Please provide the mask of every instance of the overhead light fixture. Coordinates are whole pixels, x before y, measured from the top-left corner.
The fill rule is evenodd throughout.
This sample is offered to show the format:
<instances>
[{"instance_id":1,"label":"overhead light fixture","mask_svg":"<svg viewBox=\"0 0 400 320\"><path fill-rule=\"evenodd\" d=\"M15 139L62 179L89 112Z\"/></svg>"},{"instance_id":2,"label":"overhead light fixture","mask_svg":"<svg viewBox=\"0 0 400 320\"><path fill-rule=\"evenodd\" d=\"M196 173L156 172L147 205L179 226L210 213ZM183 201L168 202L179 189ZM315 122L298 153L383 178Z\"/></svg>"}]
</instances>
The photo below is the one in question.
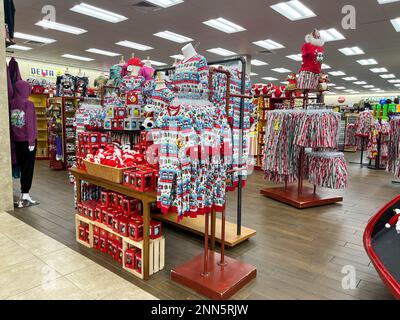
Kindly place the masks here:
<instances>
[{"instance_id":1,"label":"overhead light fixture","mask_svg":"<svg viewBox=\"0 0 400 320\"><path fill-rule=\"evenodd\" d=\"M130 48L137 50L144 51L152 50L153 48L149 46L133 42L125 40L126 41L121 41L115 44L122 46Z\"/></svg>"},{"instance_id":2,"label":"overhead light fixture","mask_svg":"<svg viewBox=\"0 0 400 320\"><path fill-rule=\"evenodd\" d=\"M282 84L286 85L290 83L287 81L282 81L281 84Z\"/></svg>"},{"instance_id":3,"label":"overhead light fixture","mask_svg":"<svg viewBox=\"0 0 400 320\"><path fill-rule=\"evenodd\" d=\"M349 56L360 55L365 54L363 50L358 47L348 47L346 48L338 49L340 52L347 56Z\"/></svg>"},{"instance_id":4,"label":"overhead light fixture","mask_svg":"<svg viewBox=\"0 0 400 320\"><path fill-rule=\"evenodd\" d=\"M19 45L15 44L8 47L8 48L17 50L26 51L32 50L32 48L30 47Z\"/></svg>"},{"instance_id":5,"label":"overhead light fixture","mask_svg":"<svg viewBox=\"0 0 400 320\"><path fill-rule=\"evenodd\" d=\"M393 74L384 74L379 76L382 78L385 79L393 79L397 77Z\"/></svg>"},{"instance_id":6,"label":"overhead light fixture","mask_svg":"<svg viewBox=\"0 0 400 320\"><path fill-rule=\"evenodd\" d=\"M359 85L365 85L368 83L365 81L357 81L355 82L354 83L354 84Z\"/></svg>"},{"instance_id":7,"label":"overhead light fixture","mask_svg":"<svg viewBox=\"0 0 400 320\"><path fill-rule=\"evenodd\" d=\"M254 59L252 59L251 62L252 65L257 66L264 66L269 64L265 62L260 60Z\"/></svg>"},{"instance_id":8,"label":"overhead light fixture","mask_svg":"<svg viewBox=\"0 0 400 320\"><path fill-rule=\"evenodd\" d=\"M175 5L180 4L184 2L183 0L144 0L147 2L151 3L155 5L163 8L167 8Z\"/></svg>"},{"instance_id":9,"label":"overhead light fixture","mask_svg":"<svg viewBox=\"0 0 400 320\"><path fill-rule=\"evenodd\" d=\"M120 54L118 53L116 53L99 49L93 48L91 48L86 50L86 51L92 53L106 56L113 57L120 56Z\"/></svg>"},{"instance_id":10,"label":"overhead light fixture","mask_svg":"<svg viewBox=\"0 0 400 320\"><path fill-rule=\"evenodd\" d=\"M322 64L321 67L322 70L332 69L331 68L330 66L326 64Z\"/></svg>"},{"instance_id":11,"label":"overhead light fixture","mask_svg":"<svg viewBox=\"0 0 400 320\"><path fill-rule=\"evenodd\" d=\"M338 94L335 92L329 91L327 92L326 93L326 94L330 95L334 95Z\"/></svg>"},{"instance_id":12,"label":"overhead light fixture","mask_svg":"<svg viewBox=\"0 0 400 320\"><path fill-rule=\"evenodd\" d=\"M47 44L53 43L57 41L57 40L52 39L39 36L32 35L18 32L15 32L14 34L14 38L37 42Z\"/></svg>"},{"instance_id":13,"label":"overhead light fixture","mask_svg":"<svg viewBox=\"0 0 400 320\"><path fill-rule=\"evenodd\" d=\"M285 48L283 45L270 39L266 39L268 40L264 40L253 42L253 44L254 44L261 47L266 49L269 50L273 50Z\"/></svg>"},{"instance_id":14,"label":"overhead light fixture","mask_svg":"<svg viewBox=\"0 0 400 320\"><path fill-rule=\"evenodd\" d=\"M359 80L355 77L344 77L346 78L342 78L343 80L348 81L355 81Z\"/></svg>"},{"instance_id":15,"label":"overhead light fixture","mask_svg":"<svg viewBox=\"0 0 400 320\"><path fill-rule=\"evenodd\" d=\"M158 66L164 66L168 65L166 63L150 60L146 60L148 59L144 60L141 62L146 63L150 63L151 65Z\"/></svg>"},{"instance_id":16,"label":"overhead light fixture","mask_svg":"<svg viewBox=\"0 0 400 320\"><path fill-rule=\"evenodd\" d=\"M190 38L170 31L165 31L159 32L155 34L154 35L161 38L169 40L175 42L180 43L184 43L193 41L194 40Z\"/></svg>"},{"instance_id":17,"label":"overhead light fixture","mask_svg":"<svg viewBox=\"0 0 400 320\"><path fill-rule=\"evenodd\" d=\"M268 81L276 81L279 79L272 77L264 77L261 79Z\"/></svg>"},{"instance_id":18,"label":"overhead light fixture","mask_svg":"<svg viewBox=\"0 0 400 320\"><path fill-rule=\"evenodd\" d=\"M344 90L344 92L347 92L350 93L355 91L351 89L348 89Z\"/></svg>"},{"instance_id":19,"label":"overhead light fixture","mask_svg":"<svg viewBox=\"0 0 400 320\"><path fill-rule=\"evenodd\" d=\"M258 74L253 72L252 73L251 71L250 76L258 76Z\"/></svg>"},{"instance_id":20,"label":"overhead light fixture","mask_svg":"<svg viewBox=\"0 0 400 320\"><path fill-rule=\"evenodd\" d=\"M388 82L393 84L398 83L400 83L400 79L394 79L392 80L388 80Z\"/></svg>"},{"instance_id":21,"label":"overhead light fixture","mask_svg":"<svg viewBox=\"0 0 400 320\"><path fill-rule=\"evenodd\" d=\"M373 68L369 70L372 71L374 73L384 73L389 71L385 68Z\"/></svg>"},{"instance_id":22,"label":"overhead light fixture","mask_svg":"<svg viewBox=\"0 0 400 320\"><path fill-rule=\"evenodd\" d=\"M385 4L392 3L400 1L400 0L377 0L379 4L382 4L380 5Z\"/></svg>"},{"instance_id":23,"label":"overhead light fixture","mask_svg":"<svg viewBox=\"0 0 400 320\"><path fill-rule=\"evenodd\" d=\"M273 68L275 69L270 69L273 71L279 73L289 73L292 71L285 68Z\"/></svg>"},{"instance_id":24,"label":"overhead light fixture","mask_svg":"<svg viewBox=\"0 0 400 320\"><path fill-rule=\"evenodd\" d=\"M245 31L246 29L241 26L234 23L221 17L218 18L205 21L202 23L216 29L229 34Z\"/></svg>"},{"instance_id":25,"label":"overhead light fixture","mask_svg":"<svg viewBox=\"0 0 400 320\"><path fill-rule=\"evenodd\" d=\"M331 75L334 76L345 76L346 74L344 72L340 71L333 71L331 72L327 72Z\"/></svg>"},{"instance_id":26,"label":"overhead light fixture","mask_svg":"<svg viewBox=\"0 0 400 320\"><path fill-rule=\"evenodd\" d=\"M373 85L366 85L362 87L368 89L375 88L375 86Z\"/></svg>"},{"instance_id":27,"label":"overhead light fixture","mask_svg":"<svg viewBox=\"0 0 400 320\"><path fill-rule=\"evenodd\" d=\"M399 18L393 19L392 18L391 22L393 26L397 32L400 32L400 16Z\"/></svg>"},{"instance_id":28,"label":"overhead light fixture","mask_svg":"<svg viewBox=\"0 0 400 320\"><path fill-rule=\"evenodd\" d=\"M302 61L302 54L294 54L290 55L286 56L286 57L295 61Z\"/></svg>"},{"instance_id":29,"label":"overhead light fixture","mask_svg":"<svg viewBox=\"0 0 400 320\"><path fill-rule=\"evenodd\" d=\"M395 87L400 87L400 84L394 84Z\"/></svg>"},{"instance_id":30,"label":"overhead light fixture","mask_svg":"<svg viewBox=\"0 0 400 320\"><path fill-rule=\"evenodd\" d=\"M62 57L75 60L86 61L84 62L94 61L94 59L80 56L69 54L66 54L62 55Z\"/></svg>"},{"instance_id":31,"label":"overhead light fixture","mask_svg":"<svg viewBox=\"0 0 400 320\"><path fill-rule=\"evenodd\" d=\"M325 30L319 30L321 38L326 42L329 42L342 40L347 39L341 33L334 28L332 28Z\"/></svg>"},{"instance_id":32,"label":"overhead light fixture","mask_svg":"<svg viewBox=\"0 0 400 320\"><path fill-rule=\"evenodd\" d=\"M172 58L177 60L181 60L185 59L185 56L181 54L178 54L170 56Z\"/></svg>"},{"instance_id":33,"label":"overhead light fixture","mask_svg":"<svg viewBox=\"0 0 400 320\"><path fill-rule=\"evenodd\" d=\"M34 25L40 26L46 29L50 29L72 34L79 35L87 32L87 30L80 28L59 23L48 20L42 20L38 22Z\"/></svg>"},{"instance_id":34,"label":"overhead light fixture","mask_svg":"<svg viewBox=\"0 0 400 320\"><path fill-rule=\"evenodd\" d=\"M96 7L85 3L81 3L70 8L70 12L71 11L96 18L102 20L107 21L113 23L118 23L127 20L128 18L122 15L117 14L113 12Z\"/></svg>"},{"instance_id":35,"label":"overhead light fixture","mask_svg":"<svg viewBox=\"0 0 400 320\"><path fill-rule=\"evenodd\" d=\"M364 59L356 61L361 65L365 66L366 65L376 65L379 63L374 59Z\"/></svg>"},{"instance_id":36,"label":"overhead light fixture","mask_svg":"<svg viewBox=\"0 0 400 320\"><path fill-rule=\"evenodd\" d=\"M309 18L316 17L316 14L310 9L304 5L304 4L297 0L293 0L291 1L278 3L278 4L273 5L269 6L274 10L287 18L292 21L296 21Z\"/></svg>"},{"instance_id":37,"label":"overhead light fixture","mask_svg":"<svg viewBox=\"0 0 400 320\"><path fill-rule=\"evenodd\" d=\"M207 50L209 52L222 56L230 56L237 55L237 53L221 48L215 48Z\"/></svg>"},{"instance_id":38,"label":"overhead light fixture","mask_svg":"<svg viewBox=\"0 0 400 320\"><path fill-rule=\"evenodd\" d=\"M335 89L340 90L344 90L347 88L345 87L335 87Z\"/></svg>"},{"instance_id":39,"label":"overhead light fixture","mask_svg":"<svg viewBox=\"0 0 400 320\"><path fill-rule=\"evenodd\" d=\"M333 83L328 83L327 86L330 87L334 87L337 85Z\"/></svg>"}]
</instances>

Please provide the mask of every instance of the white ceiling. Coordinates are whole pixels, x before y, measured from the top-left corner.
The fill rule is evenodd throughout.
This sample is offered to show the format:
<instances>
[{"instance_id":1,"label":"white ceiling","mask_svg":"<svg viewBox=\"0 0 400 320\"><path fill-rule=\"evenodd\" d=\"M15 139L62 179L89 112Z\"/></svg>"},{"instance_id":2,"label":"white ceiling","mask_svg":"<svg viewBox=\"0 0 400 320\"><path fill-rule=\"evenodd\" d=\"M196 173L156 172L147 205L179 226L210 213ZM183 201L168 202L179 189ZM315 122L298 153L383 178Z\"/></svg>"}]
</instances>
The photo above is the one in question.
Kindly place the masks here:
<instances>
[{"instance_id":1,"label":"white ceiling","mask_svg":"<svg viewBox=\"0 0 400 320\"><path fill-rule=\"evenodd\" d=\"M81 1L61 0L14 0L17 11L16 20L16 31L58 39L57 42L25 52L14 51L20 56L71 65L72 61L60 57L66 53L80 55L97 59L92 62L84 63L86 67L107 69L112 65L118 62L119 58L111 58L85 52L86 49L95 48L121 53L128 59L132 50L116 45L119 41L128 40L151 46L154 50L143 52L135 52L137 56L170 64L174 61L169 56L180 53L182 45L153 36L156 32L169 30L189 37L200 43L197 51L205 56L210 61L222 58L205 50L212 48L219 47L268 62L268 66L252 67L252 71L257 73L261 77L253 77L253 82L265 82L260 78L269 76L284 80L287 76L271 71L272 68L283 67L297 72L301 63L286 58L287 55L299 53L306 34L314 28L322 29L335 28L345 35L346 40L326 43L326 63L332 67L329 71L340 70L346 72L346 76L353 76L374 86L391 92L397 88L369 70L373 67L384 67L400 79L400 33L396 33L389 20L400 16L400 2L380 6L375 0L301 0L316 13L318 17L292 22L268 7L280 0L187 0L183 3L169 8L147 13L138 11L133 5L141 0L84 0L84 2L127 16L129 20L116 24L110 23L72 12L68 9ZM41 13L42 7L49 4L56 6L57 22L87 29L87 33L78 36L52 30L45 30L34 24L43 18ZM206 26L201 22L218 17L223 17L246 28L246 31L233 34L227 34ZM342 30L341 25L342 16L341 12L343 5L353 4L357 11L357 28L353 30ZM263 39L272 39L287 47L268 54L262 53L263 49L251 43ZM360 91L366 91L363 87L332 76L331 81L339 86ZM358 46L367 54L359 56L345 56L337 49ZM374 58L380 63L376 66L360 66L356 60ZM342 91L333 89L336 93Z\"/></svg>"}]
</instances>

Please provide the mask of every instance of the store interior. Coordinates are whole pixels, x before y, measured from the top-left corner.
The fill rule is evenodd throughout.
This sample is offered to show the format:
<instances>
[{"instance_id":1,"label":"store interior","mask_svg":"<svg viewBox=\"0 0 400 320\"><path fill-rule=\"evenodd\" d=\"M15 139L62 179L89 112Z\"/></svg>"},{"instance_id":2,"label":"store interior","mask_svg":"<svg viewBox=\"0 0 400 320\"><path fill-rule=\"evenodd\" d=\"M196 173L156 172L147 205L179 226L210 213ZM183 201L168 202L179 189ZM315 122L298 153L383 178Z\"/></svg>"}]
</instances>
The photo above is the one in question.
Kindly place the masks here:
<instances>
[{"instance_id":1,"label":"store interior","mask_svg":"<svg viewBox=\"0 0 400 320\"><path fill-rule=\"evenodd\" d=\"M7 66L0 81L0 134L0 178L0 209L11 218L0 224L0 252L10 252L2 237L33 253L32 259L47 260L40 253L57 254L58 245L46 247L46 241L32 241L26 230L37 232L74 253L56 258L63 270L81 256L88 263L63 274L55 261L49 266L69 284L59 299L133 299L190 300L194 299L275 300L386 300L400 297L399 217L400 213L400 77L399 62L400 0L352 0L348 6L338 1L206 0L87 1L83 2L4 0L6 31L0 50ZM102 280L91 268L101 268L127 283L111 292L99 287ZM0 284L7 285L12 270L25 263L14 253L0 265ZM26 289L0 289L0 298L35 297L36 284ZM30 94L23 95L26 84Z\"/></svg>"}]
</instances>

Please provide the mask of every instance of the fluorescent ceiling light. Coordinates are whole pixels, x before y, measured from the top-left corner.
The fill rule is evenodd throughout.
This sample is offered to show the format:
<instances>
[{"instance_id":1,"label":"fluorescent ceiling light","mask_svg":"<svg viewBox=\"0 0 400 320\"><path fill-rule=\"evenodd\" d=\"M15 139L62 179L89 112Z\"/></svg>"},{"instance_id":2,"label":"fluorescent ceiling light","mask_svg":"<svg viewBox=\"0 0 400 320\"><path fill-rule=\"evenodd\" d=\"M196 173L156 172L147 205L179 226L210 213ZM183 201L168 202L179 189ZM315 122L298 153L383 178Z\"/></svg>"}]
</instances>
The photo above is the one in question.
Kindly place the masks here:
<instances>
[{"instance_id":1,"label":"fluorescent ceiling light","mask_svg":"<svg viewBox=\"0 0 400 320\"><path fill-rule=\"evenodd\" d=\"M325 30L319 30L321 38L326 42L337 41L347 39L341 33L334 28L332 28Z\"/></svg>"},{"instance_id":2,"label":"fluorescent ceiling light","mask_svg":"<svg viewBox=\"0 0 400 320\"><path fill-rule=\"evenodd\" d=\"M366 85L362 87L368 89L375 88L375 86L373 85Z\"/></svg>"},{"instance_id":3,"label":"fluorescent ceiling light","mask_svg":"<svg viewBox=\"0 0 400 320\"><path fill-rule=\"evenodd\" d=\"M379 63L374 59L364 59L356 61L361 65L376 65Z\"/></svg>"},{"instance_id":4,"label":"fluorescent ceiling light","mask_svg":"<svg viewBox=\"0 0 400 320\"><path fill-rule=\"evenodd\" d=\"M171 58L179 60L183 60L185 57L185 56L181 54L178 54L170 56Z\"/></svg>"},{"instance_id":5,"label":"fluorescent ceiling light","mask_svg":"<svg viewBox=\"0 0 400 320\"><path fill-rule=\"evenodd\" d=\"M271 8L287 18L292 21L296 21L309 18L316 17L316 15L313 11L297 0L291 0L293 1L283 2L270 6Z\"/></svg>"},{"instance_id":6,"label":"fluorescent ceiling light","mask_svg":"<svg viewBox=\"0 0 400 320\"><path fill-rule=\"evenodd\" d=\"M241 26L234 23L221 17L218 18L205 21L202 23L216 29L229 34L245 31L246 29Z\"/></svg>"},{"instance_id":7,"label":"fluorescent ceiling light","mask_svg":"<svg viewBox=\"0 0 400 320\"><path fill-rule=\"evenodd\" d=\"M252 59L251 62L252 65L257 66L264 66L269 64L265 62L260 60L254 59Z\"/></svg>"},{"instance_id":8,"label":"fluorescent ceiling light","mask_svg":"<svg viewBox=\"0 0 400 320\"><path fill-rule=\"evenodd\" d=\"M36 23L36 25L42 27L46 29L50 29L68 33L79 35L87 32L87 30L80 28L75 27L59 23L48 20L42 20Z\"/></svg>"},{"instance_id":9,"label":"fluorescent ceiling light","mask_svg":"<svg viewBox=\"0 0 400 320\"><path fill-rule=\"evenodd\" d=\"M352 89L346 89L348 90L344 90L344 92L348 92L351 93L355 91Z\"/></svg>"},{"instance_id":10,"label":"fluorescent ceiling light","mask_svg":"<svg viewBox=\"0 0 400 320\"><path fill-rule=\"evenodd\" d=\"M345 87L335 87L335 89L340 90L344 90L347 88Z\"/></svg>"},{"instance_id":11,"label":"fluorescent ceiling light","mask_svg":"<svg viewBox=\"0 0 400 320\"><path fill-rule=\"evenodd\" d=\"M369 70L372 71L374 73L384 73L389 71L385 68L373 68Z\"/></svg>"},{"instance_id":12,"label":"fluorescent ceiling light","mask_svg":"<svg viewBox=\"0 0 400 320\"><path fill-rule=\"evenodd\" d=\"M86 51L92 53L106 56L113 57L120 56L120 54L118 53L116 53L99 49L93 48L91 48L86 50Z\"/></svg>"},{"instance_id":13,"label":"fluorescent ceiling light","mask_svg":"<svg viewBox=\"0 0 400 320\"><path fill-rule=\"evenodd\" d=\"M285 48L283 45L270 39L266 39L268 40L263 40L254 42L252 43L258 46L262 47L268 50L274 50L278 49Z\"/></svg>"},{"instance_id":14,"label":"fluorescent ceiling light","mask_svg":"<svg viewBox=\"0 0 400 320\"><path fill-rule=\"evenodd\" d=\"M275 69L270 69L273 71L279 73L289 73L292 71L285 68L273 68Z\"/></svg>"},{"instance_id":15,"label":"fluorescent ceiling light","mask_svg":"<svg viewBox=\"0 0 400 320\"><path fill-rule=\"evenodd\" d=\"M400 16L399 18L393 19L392 18L391 22L393 26L397 32L400 32Z\"/></svg>"},{"instance_id":16,"label":"fluorescent ceiling light","mask_svg":"<svg viewBox=\"0 0 400 320\"><path fill-rule=\"evenodd\" d=\"M166 30L166 31L159 32L155 34L154 35L161 38L169 40L174 42L181 43L190 42L194 40L190 38L176 33L171 32Z\"/></svg>"},{"instance_id":17,"label":"fluorescent ceiling light","mask_svg":"<svg viewBox=\"0 0 400 320\"><path fill-rule=\"evenodd\" d=\"M302 54L294 54L286 56L287 58L297 61L302 61Z\"/></svg>"},{"instance_id":18,"label":"fluorescent ceiling light","mask_svg":"<svg viewBox=\"0 0 400 320\"><path fill-rule=\"evenodd\" d=\"M334 87L337 85L333 83L328 83L327 86L330 87Z\"/></svg>"},{"instance_id":19,"label":"fluorescent ceiling light","mask_svg":"<svg viewBox=\"0 0 400 320\"><path fill-rule=\"evenodd\" d=\"M379 76L382 78L385 79L393 79L397 77L393 74L384 74Z\"/></svg>"},{"instance_id":20,"label":"fluorescent ceiling light","mask_svg":"<svg viewBox=\"0 0 400 320\"><path fill-rule=\"evenodd\" d=\"M344 77L346 78L342 78L343 80L348 81L355 81L359 80L355 77Z\"/></svg>"},{"instance_id":21,"label":"fluorescent ceiling light","mask_svg":"<svg viewBox=\"0 0 400 320\"><path fill-rule=\"evenodd\" d=\"M394 84L395 87L400 87L400 84Z\"/></svg>"},{"instance_id":22,"label":"fluorescent ceiling light","mask_svg":"<svg viewBox=\"0 0 400 320\"><path fill-rule=\"evenodd\" d=\"M282 84L286 85L290 83L287 81L282 81L281 84Z\"/></svg>"},{"instance_id":23,"label":"fluorescent ceiling light","mask_svg":"<svg viewBox=\"0 0 400 320\"><path fill-rule=\"evenodd\" d=\"M335 76L342 76L346 75L344 72L340 71L331 71L333 72L328 72L330 75Z\"/></svg>"},{"instance_id":24,"label":"fluorescent ceiling light","mask_svg":"<svg viewBox=\"0 0 400 320\"><path fill-rule=\"evenodd\" d=\"M49 38L42 37L28 34L17 32L14 33L14 38L22 39L25 40L38 42L48 44L56 42L58 40L56 40Z\"/></svg>"},{"instance_id":25,"label":"fluorescent ceiling light","mask_svg":"<svg viewBox=\"0 0 400 320\"><path fill-rule=\"evenodd\" d=\"M340 52L347 56L349 56L360 55L365 54L363 50L358 47L348 47L346 48L338 49Z\"/></svg>"},{"instance_id":26,"label":"fluorescent ceiling light","mask_svg":"<svg viewBox=\"0 0 400 320\"><path fill-rule=\"evenodd\" d=\"M331 95L335 95L338 93L329 91L327 92L326 93L326 94Z\"/></svg>"},{"instance_id":27,"label":"fluorescent ceiling light","mask_svg":"<svg viewBox=\"0 0 400 320\"><path fill-rule=\"evenodd\" d=\"M17 50L26 51L32 50L32 48L30 47L20 45L14 44L16 45L12 45L7 48L9 48Z\"/></svg>"},{"instance_id":28,"label":"fluorescent ceiling light","mask_svg":"<svg viewBox=\"0 0 400 320\"><path fill-rule=\"evenodd\" d=\"M144 60L141 62L145 63L148 62L152 65L159 66L164 66L168 65L166 63L150 60Z\"/></svg>"},{"instance_id":29,"label":"fluorescent ceiling light","mask_svg":"<svg viewBox=\"0 0 400 320\"><path fill-rule=\"evenodd\" d=\"M379 4L382 4L380 5L385 4L392 3L400 1L400 0L377 0Z\"/></svg>"},{"instance_id":30,"label":"fluorescent ceiling light","mask_svg":"<svg viewBox=\"0 0 400 320\"><path fill-rule=\"evenodd\" d=\"M365 81L357 81L355 82L354 83L354 84L359 85L365 85L368 83Z\"/></svg>"},{"instance_id":31,"label":"fluorescent ceiling light","mask_svg":"<svg viewBox=\"0 0 400 320\"><path fill-rule=\"evenodd\" d=\"M142 51L146 51L154 49L153 48L149 46L133 42L125 40L126 41L121 41L115 44L122 46L138 50Z\"/></svg>"},{"instance_id":32,"label":"fluorescent ceiling light","mask_svg":"<svg viewBox=\"0 0 400 320\"><path fill-rule=\"evenodd\" d=\"M85 61L87 62L92 61L95 59L79 56L78 56L70 54L65 54L63 55L62 56L62 57L75 60Z\"/></svg>"},{"instance_id":33,"label":"fluorescent ceiling light","mask_svg":"<svg viewBox=\"0 0 400 320\"><path fill-rule=\"evenodd\" d=\"M222 48L215 48L207 50L209 52L222 56L230 56L237 55L236 53Z\"/></svg>"},{"instance_id":34,"label":"fluorescent ceiling light","mask_svg":"<svg viewBox=\"0 0 400 320\"><path fill-rule=\"evenodd\" d=\"M332 69L331 68L330 66L326 64L322 64L321 69L322 67L322 70Z\"/></svg>"},{"instance_id":35,"label":"fluorescent ceiling light","mask_svg":"<svg viewBox=\"0 0 400 320\"><path fill-rule=\"evenodd\" d=\"M252 73L251 71L250 76L258 76L258 74L253 72Z\"/></svg>"},{"instance_id":36,"label":"fluorescent ceiling light","mask_svg":"<svg viewBox=\"0 0 400 320\"><path fill-rule=\"evenodd\" d=\"M76 5L69 10L71 11L96 18L102 20L107 21L113 23L118 23L127 20L128 18L122 15L117 14L113 12L96 7L85 3L81 3L81 4Z\"/></svg>"},{"instance_id":37,"label":"fluorescent ceiling light","mask_svg":"<svg viewBox=\"0 0 400 320\"><path fill-rule=\"evenodd\" d=\"M264 77L261 79L265 80L270 81L276 81L279 79L272 77Z\"/></svg>"},{"instance_id":38,"label":"fluorescent ceiling light","mask_svg":"<svg viewBox=\"0 0 400 320\"><path fill-rule=\"evenodd\" d=\"M388 82L393 84L396 83L400 83L400 79L395 79L393 80L388 80Z\"/></svg>"},{"instance_id":39,"label":"fluorescent ceiling light","mask_svg":"<svg viewBox=\"0 0 400 320\"><path fill-rule=\"evenodd\" d=\"M166 8L179 4L183 3L185 1L181 0L145 0L145 1L161 7Z\"/></svg>"}]
</instances>

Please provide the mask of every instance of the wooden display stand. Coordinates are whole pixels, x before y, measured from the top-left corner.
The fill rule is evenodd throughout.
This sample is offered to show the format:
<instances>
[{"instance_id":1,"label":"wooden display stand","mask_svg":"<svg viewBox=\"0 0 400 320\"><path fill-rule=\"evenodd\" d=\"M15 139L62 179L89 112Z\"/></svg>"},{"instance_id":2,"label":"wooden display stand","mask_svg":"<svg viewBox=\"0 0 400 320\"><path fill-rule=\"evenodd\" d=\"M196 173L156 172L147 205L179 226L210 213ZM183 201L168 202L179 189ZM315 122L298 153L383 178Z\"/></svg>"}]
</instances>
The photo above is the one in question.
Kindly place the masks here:
<instances>
[{"instance_id":1,"label":"wooden display stand","mask_svg":"<svg viewBox=\"0 0 400 320\"><path fill-rule=\"evenodd\" d=\"M37 153L36 160L49 160L48 145L48 132L47 123L46 106L47 102L48 94L32 94L28 97L30 101L33 102L36 110L37 120L37 129L38 133L37 144Z\"/></svg>"}]
</instances>

